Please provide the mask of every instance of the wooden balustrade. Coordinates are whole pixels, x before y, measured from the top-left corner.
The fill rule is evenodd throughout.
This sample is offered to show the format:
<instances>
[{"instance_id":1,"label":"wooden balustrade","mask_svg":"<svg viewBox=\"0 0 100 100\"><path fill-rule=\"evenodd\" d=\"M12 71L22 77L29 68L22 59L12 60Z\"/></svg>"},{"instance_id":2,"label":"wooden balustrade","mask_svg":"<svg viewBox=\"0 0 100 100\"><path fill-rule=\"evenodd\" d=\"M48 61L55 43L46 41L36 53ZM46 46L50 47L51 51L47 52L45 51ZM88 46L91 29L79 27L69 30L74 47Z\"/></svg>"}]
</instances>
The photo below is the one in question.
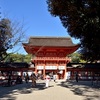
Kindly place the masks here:
<instances>
[{"instance_id":1,"label":"wooden balustrade","mask_svg":"<svg viewBox=\"0 0 100 100\"><path fill-rule=\"evenodd\" d=\"M32 59L35 60L65 60L65 61L70 59L66 57L36 57Z\"/></svg>"}]
</instances>

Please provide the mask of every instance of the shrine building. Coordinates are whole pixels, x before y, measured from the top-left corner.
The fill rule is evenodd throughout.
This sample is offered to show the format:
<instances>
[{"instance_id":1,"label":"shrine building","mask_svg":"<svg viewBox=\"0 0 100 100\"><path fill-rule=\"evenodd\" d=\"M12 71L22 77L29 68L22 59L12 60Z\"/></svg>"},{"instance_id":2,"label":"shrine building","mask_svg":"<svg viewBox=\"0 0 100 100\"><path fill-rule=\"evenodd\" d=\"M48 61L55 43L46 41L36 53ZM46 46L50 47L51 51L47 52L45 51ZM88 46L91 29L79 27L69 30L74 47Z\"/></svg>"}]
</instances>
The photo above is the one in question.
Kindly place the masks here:
<instances>
[{"instance_id":1,"label":"shrine building","mask_svg":"<svg viewBox=\"0 0 100 100\"><path fill-rule=\"evenodd\" d=\"M67 69L66 67L67 63L69 63L71 59L68 57L66 56L76 51L79 47L79 45L77 44L73 44L73 43L70 37L30 37L28 43L23 43L23 46L24 48L28 54L32 54L32 57L31 62L33 62L35 66L34 67L33 71L37 74L37 73L41 73L45 79L45 77L46 73L50 73L57 74L57 78L60 79L64 79L66 76Z\"/></svg>"}]
</instances>

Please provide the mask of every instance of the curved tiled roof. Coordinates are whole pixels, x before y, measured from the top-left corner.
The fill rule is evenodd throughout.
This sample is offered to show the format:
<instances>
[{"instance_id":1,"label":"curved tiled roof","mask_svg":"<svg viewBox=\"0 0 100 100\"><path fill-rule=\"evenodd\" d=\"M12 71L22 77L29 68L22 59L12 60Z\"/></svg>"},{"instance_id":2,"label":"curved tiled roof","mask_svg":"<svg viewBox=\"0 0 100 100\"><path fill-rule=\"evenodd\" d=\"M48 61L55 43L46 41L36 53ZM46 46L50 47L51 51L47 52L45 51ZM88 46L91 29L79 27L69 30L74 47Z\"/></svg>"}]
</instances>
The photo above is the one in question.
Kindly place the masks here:
<instances>
[{"instance_id":1,"label":"curved tiled roof","mask_svg":"<svg viewBox=\"0 0 100 100\"><path fill-rule=\"evenodd\" d=\"M67 67L72 68L85 68L96 69L100 69L100 63L69 63L68 62Z\"/></svg>"},{"instance_id":2,"label":"curved tiled roof","mask_svg":"<svg viewBox=\"0 0 100 100\"><path fill-rule=\"evenodd\" d=\"M5 62L1 63L0 61L0 69L1 67L4 68L10 68L8 67L15 68L28 68L29 66L29 64L25 62L11 62L13 63L7 62Z\"/></svg>"},{"instance_id":3,"label":"curved tiled roof","mask_svg":"<svg viewBox=\"0 0 100 100\"><path fill-rule=\"evenodd\" d=\"M76 46L78 45L73 44L73 43L70 37L65 38L67 37L31 37L30 36L29 41L28 43L22 43L25 44L36 46L51 46L64 47Z\"/></svg>"}]
</instances>

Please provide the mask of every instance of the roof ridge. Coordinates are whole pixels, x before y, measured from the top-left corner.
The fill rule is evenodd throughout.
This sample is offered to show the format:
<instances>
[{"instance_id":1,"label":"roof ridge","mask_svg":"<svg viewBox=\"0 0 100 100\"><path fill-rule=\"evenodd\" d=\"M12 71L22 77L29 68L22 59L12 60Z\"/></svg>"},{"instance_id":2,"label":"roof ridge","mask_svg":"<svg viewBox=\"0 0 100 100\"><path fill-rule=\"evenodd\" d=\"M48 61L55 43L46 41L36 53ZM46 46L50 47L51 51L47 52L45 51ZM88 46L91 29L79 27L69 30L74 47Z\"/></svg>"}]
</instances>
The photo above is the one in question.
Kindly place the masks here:
<instances>
[{"instance_id":1,"label":"roof ridge","mask_svg":"<svg viewBox=\"0 0 100 100\"><path fill-rule=\"evenodd\" d=\"M70 39L71 39L71 37L59 36L32 36L29 38L53 38L51 39L56 38L58 39L59 37L60 39L63 38L64 40L64 38L67 39L67 38Z\"/></svg>"}]
</instances>

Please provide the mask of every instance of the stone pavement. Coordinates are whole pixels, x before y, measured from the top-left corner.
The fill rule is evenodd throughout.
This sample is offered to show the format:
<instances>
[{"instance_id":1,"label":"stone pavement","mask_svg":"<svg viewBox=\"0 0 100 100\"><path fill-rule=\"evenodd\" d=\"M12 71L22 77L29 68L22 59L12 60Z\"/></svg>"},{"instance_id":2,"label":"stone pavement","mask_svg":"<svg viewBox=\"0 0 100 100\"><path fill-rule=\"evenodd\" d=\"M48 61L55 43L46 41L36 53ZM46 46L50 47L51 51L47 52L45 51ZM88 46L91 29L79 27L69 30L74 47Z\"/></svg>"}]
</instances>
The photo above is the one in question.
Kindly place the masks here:
<instances>
[{"instance_id":1,"label":"stone pavement","mask_svg":"<svg viewBox=\"0 0 100 100\"><path fill-rule=\"evenodd\" d=\"M14 86L8 87L4 87L0 86L0 100L100 100L100 87L98 86L91 86L91 82L84 82L80 81L77 83L74 81L67 82L63 80L58 80L56 83L52 81L51 80L48 88L45 88L45 81L43 80L38 80L37 82L37 86L34 88L31 87L31 82L27 84L28 83L19 84Z\"/></svg>"}]
</instances>

